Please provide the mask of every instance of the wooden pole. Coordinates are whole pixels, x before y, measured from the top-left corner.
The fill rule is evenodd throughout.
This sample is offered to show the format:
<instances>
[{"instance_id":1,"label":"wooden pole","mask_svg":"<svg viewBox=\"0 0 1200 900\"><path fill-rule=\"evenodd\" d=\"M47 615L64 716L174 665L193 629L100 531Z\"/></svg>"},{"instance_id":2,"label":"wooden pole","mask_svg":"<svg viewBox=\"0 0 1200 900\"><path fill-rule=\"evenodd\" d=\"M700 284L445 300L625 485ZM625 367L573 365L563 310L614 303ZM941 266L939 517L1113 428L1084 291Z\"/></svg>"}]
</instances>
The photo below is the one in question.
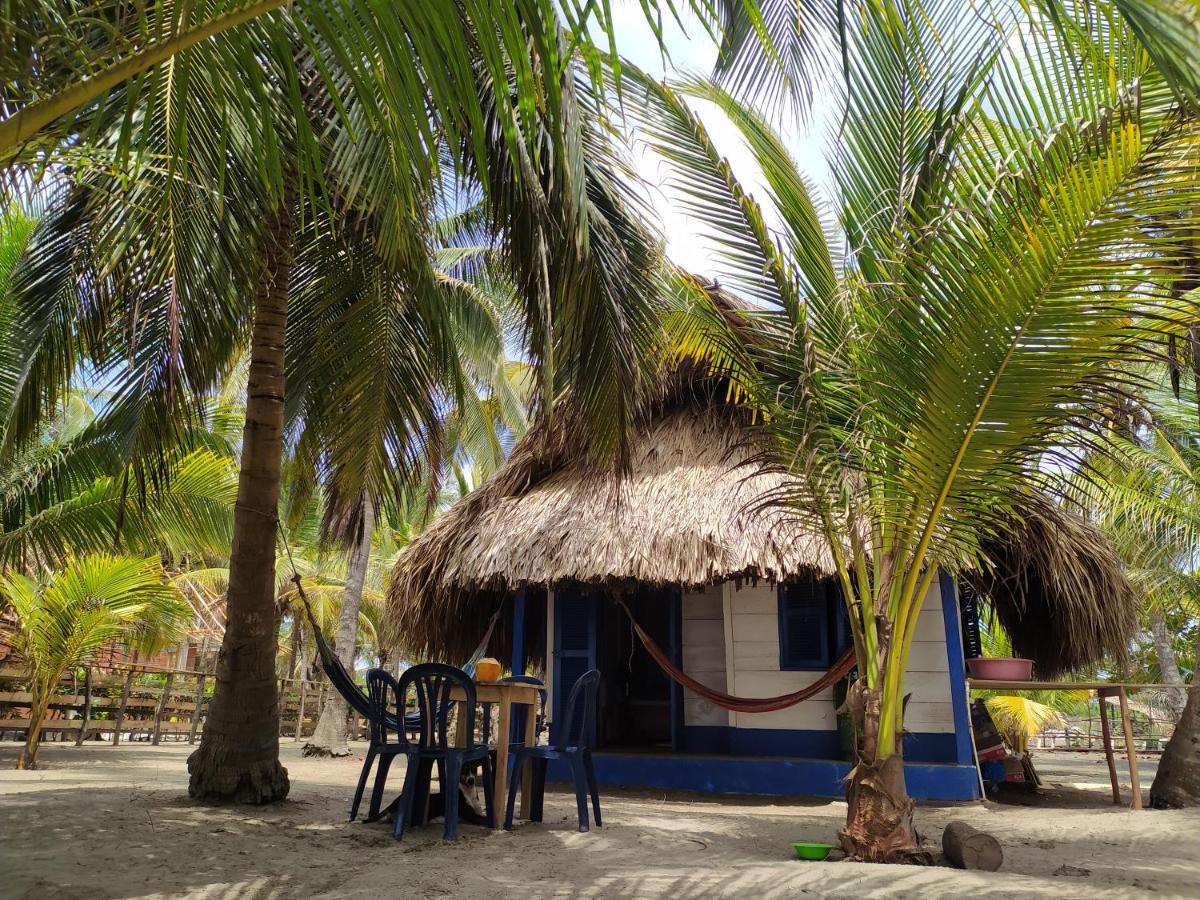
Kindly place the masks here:
<instances>
[{"instance_id":1,"label":"wooden pole","mask_svg":"<svg viewBox=\"0 0 1200 900\"><path fill-rule=\"evenodd\" d=\"M293 739L296 743L301 740L304 719L307 681L301 678L300 685L298 705L297 723Z\"/></svg>"},{"instance_id":2,"label":"wooden pole","mask_svg":"<svg viewBox=\"0 0 1200 900\"><path fill-rule=\"evenodd\" d=\"M1118 778L1114 759L1108 715L1106 693L1103 689L1097 692L1099 703L1099 713L1102 735L1102 739L1108 767L1113 795L1113 801L1116 806L1121 804Z\"/></svg>"},{"instance_id":3,"label":"wooden pole","mask_svg":"<svg viewBox=\"0 0 1200 900\"><path fill-rule=\"evenodd\" d=\"M194 744L195 742L201 714L202 706L204 699L204 694L206 675L202 672L198 677L198 683L192 715L189 738L189 744Z\"/></svg>"},{"instance_id":4,"label":"wooden pole","mask_svg":"<svg viewBox=\"0 0 1200 900\"><path fill-rule=\"evenodd\" d=\"M76 746L81 746L85 738L89 726L91 713L92 699L91 672L90 667L85 667L84 699L81 725L75 741Z\"/></svg>"},{"instance_id":5,"label":"wooden pole","mask_svg":"<svg viewBox=\"0 0 1200 900\"><path fill-rule=\"evenodd\" d=\"M156 709L152 739L152 744L156 746L160 744L162 720L169 701L173 684L174 672L167 674L165 684L160 695L159 702Z\"/></svg>"},{"instance_id":6,"label":"wooden pole","mask_svg":"<svg viewBox=\"0 0 1200 900\"><path fill-rule=\"evenodd\" d=\"M1123 686L1118 689L1118 698L1120 706L1129 772L1131 781L1132 801L1131 805L1133 809L1138 810L1143 809L1139 776L1137 768L1136 751L1128 705L1126 692Z\"/></svg>"},{"instance_id":7,"label":"wooden pole","mask_svg":"<svg viewBox=\"0 0 1200 900\"><path fill-rule=\"evenodd\" d=\"M121 732L132 687L134 675L134 670L131 668L127 674L124 684L116 718L113 739L113 746L119 745Z\"/></svg>"}]
</instances>

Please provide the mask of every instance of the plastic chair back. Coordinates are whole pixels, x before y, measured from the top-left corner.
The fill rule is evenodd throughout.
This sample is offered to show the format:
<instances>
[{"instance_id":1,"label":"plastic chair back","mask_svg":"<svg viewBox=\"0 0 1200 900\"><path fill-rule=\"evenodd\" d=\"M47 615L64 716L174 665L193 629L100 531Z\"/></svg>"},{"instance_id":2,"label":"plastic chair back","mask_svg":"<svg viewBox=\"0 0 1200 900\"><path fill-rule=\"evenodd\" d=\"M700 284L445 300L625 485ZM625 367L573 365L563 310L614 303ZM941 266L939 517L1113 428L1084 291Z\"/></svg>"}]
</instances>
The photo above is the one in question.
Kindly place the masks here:
<instances>
[{"instance_id":1,"label":"plastic chair back","mask_svg":"<svg viewBox=\"0 0 1200 900\"><path fill-rule=\"evenodd\" d=\"M514 705L511 726L510 743L522 743L524 738L526 719L530 709L524 705ZM534 676L526 675L512 675L501 679L500 682L531 684L540 687L539 696L540 700L538 708L534 710L535 716L541 715L545 707L547 694L544 681Z\"/></svg>"},{"instance_id":2,"label":"plastic chair back","mask_svg":"<svg viewBox=\"0 0 1200 900\"><path fill-rule=\"evenodd\" d=\"M592 747L595 742L596 718L599 686L602 674L597 670L593 669L582 675L572 687L567 699L564 727L561 733L563 744L567 746Z\"/></svg>"},{"instance_id":3,"label":"plastic chair back","mask_svg":"<svg viewBox=\"0 0 1200 900\"><path fill-rule=\"evenodd\" d=\"M383 669L371 669L366 677L368 699L370 711L367 717L370 729L370 739L372 744L407 743L407 738L401 728L389 727L389 723L394 726L403 719L403 710L400 706L401 698L396 680L390 673ZM393 741L390 736L394 730L397 737Z\"/></svg>"},{"instance_id":4,"label":"plastic chair back","mask_svg":"<svg viewBox=\"0 0 1200 900\"><path fill-rule=\"evenodd\" d=\"M410 689L415 691L420 725L418 742L421 750L448 750L451 744L448 734L449 714L452 705L451 690L455 687L461 688L466 701L461 714L466 716L466 731L468 747L475 747L474 731L476 703L476 692L474 682L463 670L448 665L436 663L425 663L411 667L403 673L399 683L399 695L402 702L406 701Z\"/></svg>"}]
</instances>

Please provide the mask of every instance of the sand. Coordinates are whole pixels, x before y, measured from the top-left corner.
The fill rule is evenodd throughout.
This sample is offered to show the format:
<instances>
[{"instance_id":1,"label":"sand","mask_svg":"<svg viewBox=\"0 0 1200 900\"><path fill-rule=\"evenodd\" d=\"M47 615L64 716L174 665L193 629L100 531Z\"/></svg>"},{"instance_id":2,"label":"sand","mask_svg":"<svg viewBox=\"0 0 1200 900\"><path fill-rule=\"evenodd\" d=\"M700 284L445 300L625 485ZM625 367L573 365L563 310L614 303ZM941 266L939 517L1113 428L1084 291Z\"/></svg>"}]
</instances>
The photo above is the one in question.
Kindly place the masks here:
<instances>
[{"instance_id":1,"label":"sand","mask_svg":"<svg viewBox=\"0 0 1200 900\"><path fill-rule=\"evenodd\" d=\"M1200 897L1200 811L1135 813L1112 806L1101 758L1047 753L1036 757L1053 793L1034 806L988 803L920 808L919 824L937 843L946 821L959 817L998 836L1006 854L1003 870L993 874L835 862L803 863L790 859L790 840L832 838L845 813L844 802L716 797L611 790L603 795L605 826L583 835L574 830L573 798L559 792L547 796L545 822L503 834L463 825L457 845L442 844L439 825L413 831L397 845L387 825L347 824L344 818L362 759L305 760L288 740L282 751L294 785L288 803L256 809L196 805L185 798L187 746L43 746L43 770L15 772L16 744L0 744L0 898L46 898L464 898L814 897L1128 897L1142 895Z\"/></svg>"}]
</instances>

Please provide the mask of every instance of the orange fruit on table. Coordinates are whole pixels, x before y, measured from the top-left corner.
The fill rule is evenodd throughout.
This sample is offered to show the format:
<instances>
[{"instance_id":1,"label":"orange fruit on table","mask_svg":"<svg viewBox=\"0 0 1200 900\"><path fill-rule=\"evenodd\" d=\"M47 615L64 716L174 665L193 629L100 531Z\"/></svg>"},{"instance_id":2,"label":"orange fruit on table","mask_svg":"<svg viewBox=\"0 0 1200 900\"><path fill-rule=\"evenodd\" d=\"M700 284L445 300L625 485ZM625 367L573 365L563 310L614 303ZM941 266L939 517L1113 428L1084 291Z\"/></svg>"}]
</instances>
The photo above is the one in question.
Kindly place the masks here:
<instances>
[{"instance_id":1,"label":"orange fruit on table","mask_svg":"<svg viewBox=\"0 0 1200 900\"><path fill-rule=\"evenodd\" d=\"M476 663L475 672L475 677L477 681L486 682L492 682L496 681L500 678L502 671L499 661L493 658L487 657L481 659Z\"/></svg>"}]
</instances>

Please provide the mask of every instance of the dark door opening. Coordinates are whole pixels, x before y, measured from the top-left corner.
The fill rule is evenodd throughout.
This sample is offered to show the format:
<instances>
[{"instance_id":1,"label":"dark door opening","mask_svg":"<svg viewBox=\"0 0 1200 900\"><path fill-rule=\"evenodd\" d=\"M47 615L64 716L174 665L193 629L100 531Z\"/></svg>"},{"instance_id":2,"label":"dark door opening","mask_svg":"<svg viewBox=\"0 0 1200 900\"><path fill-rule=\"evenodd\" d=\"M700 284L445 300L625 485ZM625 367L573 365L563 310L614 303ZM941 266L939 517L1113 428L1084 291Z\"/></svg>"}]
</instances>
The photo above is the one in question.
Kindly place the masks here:
<instances>
[{"instance_id":1,"label":"dark door opening","mask_svg":"<svg viewBox=\"0 0 1200 900\"><path fill-rule=\"evenodd\" d=\"M604 680L603 704L600 711L599 744L608 749L666 750L679 749L680 731L677 721L681 701L676 687L644 649L625 614L615 603L602 604L597 645L598 664ZM673 588L659 589L641 588L625 594L625 600L637 621L656 643L676 659L679 652L679 591Z\"/></svg>"}]
</instances>

